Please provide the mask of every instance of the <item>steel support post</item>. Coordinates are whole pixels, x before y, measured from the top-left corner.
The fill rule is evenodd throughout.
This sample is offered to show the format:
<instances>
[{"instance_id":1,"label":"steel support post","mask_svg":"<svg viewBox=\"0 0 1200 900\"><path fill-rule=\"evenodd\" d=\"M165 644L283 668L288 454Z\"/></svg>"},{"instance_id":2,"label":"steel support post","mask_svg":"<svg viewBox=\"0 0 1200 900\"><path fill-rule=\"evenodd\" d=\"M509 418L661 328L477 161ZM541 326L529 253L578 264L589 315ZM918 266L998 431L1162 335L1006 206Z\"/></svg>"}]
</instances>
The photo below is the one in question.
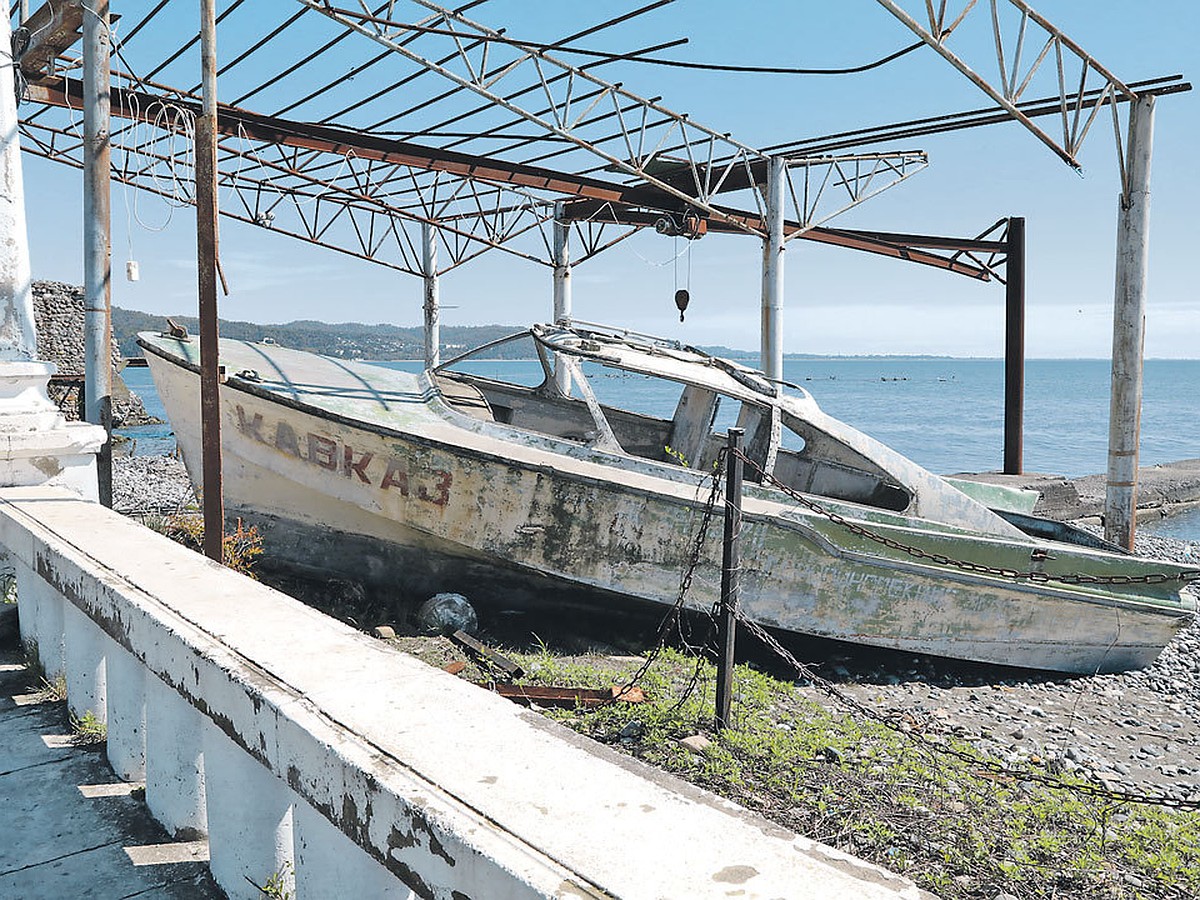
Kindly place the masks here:
<instances>
[{"instance_id":1,"label":"steel support post","mask_svg":"<svg viewBox=\"0 0 1200 900\"><path fill-rule=\"evenodd\" d=\"M556 203L553 230L553 321L557 323L572 318L571 272L569 250L570 224L565 218L565 205L561 201ZM555 384L565 394L570 388L570 374L564 366L556 362L555 369Z\"/></svg>"},{"instance_id":2,"label":"steel support post","mask_svg":"<svg viewBox=\"0 0 1200 900\"><path fill-rule=\"evenodd\" d=\"M721 598L718 622L718 666L717 670L715 728L719 730L730 727L733 670L735 654L736 620L740 594L740 536L742 517L743 460L741 456L745 430L731 427L728 434L727 476L725 506Z\"/></svg>"},{"instance_id":3,"label":"steel support post","mask_svg":"<svg viewBox=\"0 0 1200 900\"><path fill-rule=\"evenodd\" d=\"M1004 438L1003 474L1016 475L1023 471L1023 420L1025 353L1025 218L1011 216L1008 221L1006 260L1005 379Z\"/></svg>"},{"instance_id":4,"label":"steel support post","mask_svg":"<svg viewBox=\"0 0 1200 900\"><path fill-rule=\"evenodd\" d=\"M83 35L84 211L84 263L85 355L84 419L105 428L106 440L98 455L97 468L99 502L109 508L112 504L112 369L111 344L110 81L109 0L85 0L82 31Z\"/></svg>"},{"instance_id":5,"label":"steel support post","mask_svg":"<svg viewBox=\"0 0 1200 900\"><path fill-rule=\"evenodd\" d=\"M436 226L428 222L421 223L422 246L423 298L424 328L424 357L426 366L431 368L440 364L439 282L437 270L437 248L438 234Z\"/></svg>"},{"instance_id":6,"label":"steel support post","mask_svg":"<svg viewBox=\"0 0 1200 900\"><path fill-rule=\"evenodd\" d=\"M20 0L19 11L19 24L23 25L28 21L30 12L29 7L29 0Z\"/></svg>"},{"instance_id":7,"label":"steel support post","mask_svg":"<svg viewBox=\"0 0 1200 900\"><path fill-rule=\"evenodd\" d=\"M786 165L784 159L774 156L770 161L766 188L767 234L763 246L762 312L761 329L761 368L770 379L783 379L782 323L785 249L784 237Z\"/></svg>"},{"instance_id":8,"label":"steel support post","mask_svg":"<svg viewBox=\"0 0 1200 900\"><path fill-rule=\"evenodd\" d=\"M1150 199L1150 181L1154 110L1154 96L1144 96L1130 103L1128 141L1124 190L1120 199L1116 261L1108 463L1105 508L1105 536L1111 542L1132 550L1136 523L1136 496L1142 390Z\"/></svg>"},{"instance_id":9,"label":"steel support post","mask_svg":"<svg viewBox=\"0 0 1200 900\"><path fill-rule=\"evenodd\" d=\"M200 25L203 97L201 114L196 123L195 181L196 185L198 281L201 357L201 406L204 542L204 552L211 560L223 561L224 518L221 449L219 381L217 285L218 223L216 119L217 107L215 0L200 0Z\"/></svg>"}]
</instances>

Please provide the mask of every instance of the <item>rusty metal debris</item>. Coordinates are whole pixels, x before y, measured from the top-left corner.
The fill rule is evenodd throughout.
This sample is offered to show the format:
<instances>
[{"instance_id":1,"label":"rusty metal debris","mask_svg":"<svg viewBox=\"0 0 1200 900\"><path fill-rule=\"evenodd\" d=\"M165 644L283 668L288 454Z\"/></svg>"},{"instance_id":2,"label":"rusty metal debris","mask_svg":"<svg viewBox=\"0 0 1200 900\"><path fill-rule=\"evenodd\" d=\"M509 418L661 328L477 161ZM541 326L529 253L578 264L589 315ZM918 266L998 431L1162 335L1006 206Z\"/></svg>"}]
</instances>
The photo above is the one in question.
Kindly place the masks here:
<instances>
[{"instance_id":1,"label":"rusty metal debris","mask_svg":"<svg viewBox=\"0 0 1200 900\"><path fill-rule=\"evenodd\" d=\"M646 699L641 687L616 685L603 689L546 685L517 685L512 680L525 676L524 670L516 663L461 630L449 635L449 639L468 654L480 667L495 674L502 673L505 677L496 679L487 686L501 696L522 704L568 708L598 706L615 702L642 703ZM465 671L466 664L461 661L453 661L443 668L453 676Z\"/></svg>"},{"instance_id":2,"label":"rusty metal debris","mask_svg":"<svg viewBox=\"0 0 1200 900\"><path fill-rule=\"evenodd\" d=\"M505 676L504 680L509 681L523 677L525 673L522 667L510 659L495 651L462 630L457 630L449 635L449 639L467 653L482 668L489 671L497 671Z\"/></svg>"},{"instance_id":3,"label":"rusty metal debris","mask_svg":"<svg viewBox=\"0 0 1200 900\"><path fill-rule=\"evenodd\" d=\"M495 692L517 703L572 708L580 706L587 707L598 706L615 702L640 703L646 700L641 688L616 686L605 689L536 685L517 685L509 683L497 683L494 687Z\"/></svg>"}]
</instances>

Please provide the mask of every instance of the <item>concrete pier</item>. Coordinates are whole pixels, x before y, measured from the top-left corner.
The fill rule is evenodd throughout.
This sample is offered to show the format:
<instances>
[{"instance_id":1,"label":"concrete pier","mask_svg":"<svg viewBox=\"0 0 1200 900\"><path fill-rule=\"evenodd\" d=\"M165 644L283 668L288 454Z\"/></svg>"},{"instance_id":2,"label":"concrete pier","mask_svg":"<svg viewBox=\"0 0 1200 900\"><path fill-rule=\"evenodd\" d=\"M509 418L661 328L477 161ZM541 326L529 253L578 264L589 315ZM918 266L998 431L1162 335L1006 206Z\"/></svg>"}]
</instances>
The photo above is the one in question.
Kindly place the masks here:
<instances>
[{"instance_id":1,"label":"concrete pier","mask_svg":"<svg viewBox=\"0 0 1200 900\"><path fill-rule=\"evenodd\" d=\"M1037 491L1041 495L1033 514L1059 521L1081 521L1102 524L1105 502L1106 476L1101 474L1069 478L1058 475L1027 473L1019 475L1005 475L998 473L959 474L956 478ZM1156 519L1200 505L1200 459L1191 459L1138 469L1137 519L1141 523Z\"/></svg>"}]
</instances>

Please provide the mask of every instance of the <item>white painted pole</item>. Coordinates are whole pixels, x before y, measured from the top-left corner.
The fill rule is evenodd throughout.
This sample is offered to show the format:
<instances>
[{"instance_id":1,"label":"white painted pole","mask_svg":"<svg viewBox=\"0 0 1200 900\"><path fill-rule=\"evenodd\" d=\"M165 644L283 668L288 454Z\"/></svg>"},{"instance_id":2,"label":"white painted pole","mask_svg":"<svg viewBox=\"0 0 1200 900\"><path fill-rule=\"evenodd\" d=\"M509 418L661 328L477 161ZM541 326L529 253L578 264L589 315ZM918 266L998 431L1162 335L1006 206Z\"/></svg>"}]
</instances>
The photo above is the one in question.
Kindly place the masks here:
<instances>
[{"instance_id":1,"label":"white painted pole","mask_svg":"<svg viewBox=\"0 0 1200 900\"><path fill-rule=\"evenodd\" d=\"M1142 391L1150 199L1150 179L1155 98L1147 95L1131 103L1127 154L1127 183L1120 199L1116 262L1108 464L1105 509L1105 536L1111 542L1132 550L1135 535L1137 478Z\"/></svg>"},{"instance_id":2,"label":"white painted pole","mask_svg":"<svg viewBox=\"0 0 1200 900\"><path fill-rule=\"evenodd\" d=\"M775 157L770 160L767 183L767 236L763 243L762 316L761 327L761 364L763 372L771 379L783 379L782 326L785 246L784 239L784 188L786 180L785 160Z\"/></svg>"},{"instance_id":3,"label":"white painted pole","mask_svg":"<svg viewBox=\"0 0 1200 900\"><path fill-rule=\"evenodd\" d=\"M85 353L84 417L86 421L103 426L108 437L98 457L99 499L104 506L111 506L111 414L112 392L111 331L110 100L110 48L108 0L85 0L83 20L84 222L84 265Z\"/></svg>"},{"instance_id":4,"label":"white painted pole","mask_svg":"<svg viewBox=\"0 0 1200 900\"><path fill-rule=\"evenodd\" d=\"M555 205L555 215L553 225L553 317L555 324L570 319L572 315L572 295L570 257L569 250L570 224L564 220L563 215L565 207L561 201ZM570 373L564 365L556 361L555 368L555 382L560 391L567 393L570 389Z\"/></svg>"},{"instance_id":5,"label":"white painted pole","mask_svg":"<svg viewBox=\"0 0 1200 900\"><path fill-rule=\"evenodd\" d=\"M436 367L440 362L439 283L437 271L437 245L438 235L436 227L430 223L422 222L422 263L424 294L424 359L427 367Z\"/></svg>"},{"instance_id":6,"label":"white painted pole","mask_svg":"<svg viewBox=\"0 0 1200 900\"><path fill-rule=\"evenodd\" d=\"M26 361L35 359L37 351L21 162L13 69L7 62L0 66L0 361ZM7 51L11 44L11 33L9 4L0 0L0 47Z\"/></svg>"}]
</instances>

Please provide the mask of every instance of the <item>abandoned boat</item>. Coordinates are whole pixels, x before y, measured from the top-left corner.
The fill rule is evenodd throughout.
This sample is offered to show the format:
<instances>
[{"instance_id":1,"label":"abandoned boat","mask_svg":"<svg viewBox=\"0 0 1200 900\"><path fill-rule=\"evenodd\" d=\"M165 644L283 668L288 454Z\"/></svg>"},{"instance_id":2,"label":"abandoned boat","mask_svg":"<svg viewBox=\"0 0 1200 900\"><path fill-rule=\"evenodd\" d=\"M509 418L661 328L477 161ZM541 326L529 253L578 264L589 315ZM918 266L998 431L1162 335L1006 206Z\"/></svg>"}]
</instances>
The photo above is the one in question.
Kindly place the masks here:
<instances>
[{"instance_id":1,"label":"abandoned boat","mask_svg":"<svg viewBox=\"0 0 1200 900\"><path fill-rule=\"evenodd\" d=\"M1196 602L1183 583L1197 575L1173 564L1136 558L1079 530L1030 516L1035 494L941 478L823 411L805 390L770 382L758 372L668 341L576 323L537 326L418 374L290 350L268 342L221 341L221 422L226 510L260 527L271 553L311 570L398 592L460 591L473 598L510 602L533 595L551 601L674 603L704 512L714 464L733 424L744 429L748 465L743 508L741 600L743 612L761 624L792 632L968 660L1071 672L1104 672L1146 666L1192 617ZM200 483L199 341L144 332L139 338L192 479ZM720 595L720 526L710 529L687 603L707 610ZM651 381L674 388L672 408L640 408L665 395Z\"/></svg>"}]
</instances>

